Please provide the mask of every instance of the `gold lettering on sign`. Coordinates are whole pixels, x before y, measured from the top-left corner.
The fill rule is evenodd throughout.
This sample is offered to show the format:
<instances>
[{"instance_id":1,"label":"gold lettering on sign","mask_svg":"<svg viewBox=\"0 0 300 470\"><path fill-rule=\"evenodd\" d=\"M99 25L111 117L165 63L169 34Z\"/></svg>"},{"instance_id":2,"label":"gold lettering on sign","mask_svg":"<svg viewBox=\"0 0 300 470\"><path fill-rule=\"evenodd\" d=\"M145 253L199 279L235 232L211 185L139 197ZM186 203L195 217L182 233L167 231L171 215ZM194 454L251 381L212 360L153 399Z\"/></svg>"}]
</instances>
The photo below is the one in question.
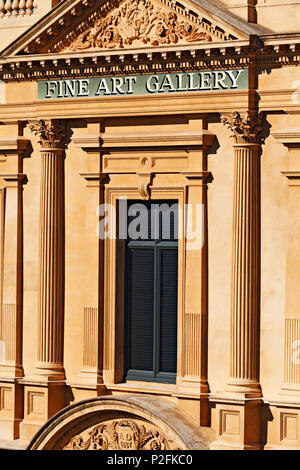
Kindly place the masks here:
<instances>
[{"instance_id":1,"label":"gold lettering on sign","mask_svg":"<svg viewBox=\"0 0 300 470\"><path fill-rule=\"evenodd\" d=\"M67 49L73 51L77 51L89 49L114 48L122 48L133 45L147 45L156 46L166 44L174 44L182 42L192 42L203 41L210 42L212 39L208 33L197 26L185 20L179 19L178 14L174 11L165 11L159 7L154 6L149 0L135 0L126 2L107 16L96 20L90 29L80 34L77 38Z\"/></svg>"}]
</instances>

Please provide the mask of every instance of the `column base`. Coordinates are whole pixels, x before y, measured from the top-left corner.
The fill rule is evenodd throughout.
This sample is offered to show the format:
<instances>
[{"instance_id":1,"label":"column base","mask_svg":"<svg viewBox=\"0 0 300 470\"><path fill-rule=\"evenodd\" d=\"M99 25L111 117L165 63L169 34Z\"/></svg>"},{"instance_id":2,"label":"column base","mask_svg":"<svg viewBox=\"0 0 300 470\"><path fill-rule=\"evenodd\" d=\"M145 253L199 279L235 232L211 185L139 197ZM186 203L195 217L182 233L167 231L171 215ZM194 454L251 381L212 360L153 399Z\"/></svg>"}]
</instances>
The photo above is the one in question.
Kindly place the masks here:
<instances>
[{"instance_id":1,"label":"column base","mask_svg":"<svg viewBox=\"0 0 300 470\"><path fill-rule=\"evenodd\" d=\"M19 438L20 432L20 425L23 415L23 393L22 386L14 379L4 379L0 378L0 439L13 440Z\"/></svg>"},{"instance_id":2,"label":"column base","mask_svg":"<svg viewBox=\"0 0 300 470\"><path fill-rule=\"evenodd\" d=\"M35 367L35 371L32 376L32 380L35 381L45 383L55 382L56 383L60 382L64 382L66 378L65 373L64 367L60 364L46 363L37 363Z\"/></svg>"},{"instance_id":3,"label":"column base","mask_svg":"<svg viewBox=\"0 0 300 470\"><path fill-rule=\"evenodd\" d=\"M184 376L177 385L177 389L172 395L178 399L179 407L185 412L191 415L197 422L201 426L205 426L210 427L210 408L209 397L210 389L207 380L199 380L199 377Z\"/></svg>"},{"instance_id":4,"label":"column base","mask_svg":"<svg viewBox=\"0 0 300 470\"><path fill-rule=\"evenodd\" d=\"M80 372L78 376L78 381L76 382L80 387L82 386L93 387L102 389L106 389L106 388L103 382L103 378L100 374L98 370L93 368L83 368Z\"/></svg>"},{"instance_id":5,"label":"column base","mask_svg":"<svg viewBox=\"0 0 300 470\"><path fill-rule=\"evenodd\" d=\"M260 384L256 381L249 380L247 379L243 380L239 379L231 378L228 383L224 391L226 396L236 399L261 398L262 396L262 392Z\"/></svg>"},{"instance_id":6,"label":"column base","mask_svg":"<svg viewBox=\"0 0 300 470\"><path fill-rule=\"evenodd\" d=\"M177 386L178 390L190 390L197 393L198 394L209 394L210 390L208 382L206 379L199 379L199 377L193 376L184 376L182 379L181 377L177 383Z\"/></svg>"},{"instance_id":7,"label":"column base","mask_svg":"<svg viewBox=\"0 0 300 470\"><path fill-rule=\"evenodd\" d=\"M226 450L262 450L265 445L261 442L262 426L262 410L263 402L259 399L234 399L227 396L226 393L221 396L210 397L210 401L216 404L217 438L211 445L211 449Z\"/></svg>"},{"instance_id":8,"label":"column base","mask_svg":"<svg viewBox=\"0 0 300 470\"><path fill-rule=\"evenodd\" d=\"M281 391L279 392L279 396L286 397L288 398L288 401L292 401L293 399L297 402L300 402L300 384L285 384L281 387Z\"/></svg>"},{"instance_id":9,"label":"column base","mask_svg":"<svg viewBox=\"0 0 300 470\"><path fill-rule=\"evenodd\" d=\"M41 381L32 381L24 380L24 399L25 403L24 410L24 419L20 426L20 439L26 441L31 440L35 433L55 414L69 404L66 386L64 382L51 382L45 383Z\"/></svg>"},{"instance_id":10,"label":"column base","mask_svg":"<svg viewBox=\"0 0 300 470\"><path fill-rule=\"evenodd\" d=\"M3 376L4 380L8 378L13 380L17 378L21 378L24 377L24 371L22 366L21 365L11 364L0 364L0 379L1 381Z\"/></svg>"},{"instance_id":11,"label":"column base","mask_svg":"<svg viewBox=\"0 0 300 470\"><path fill-rule=\"evenodd\" d=\"M73 390L74 395L74 401L79 401L95 397L102 396L107 394L107 389L103 382L103 377L100 375L98 370L93 368L83 368L78 375L77 380L68 383Z\"/></svg>"}]
</instances>

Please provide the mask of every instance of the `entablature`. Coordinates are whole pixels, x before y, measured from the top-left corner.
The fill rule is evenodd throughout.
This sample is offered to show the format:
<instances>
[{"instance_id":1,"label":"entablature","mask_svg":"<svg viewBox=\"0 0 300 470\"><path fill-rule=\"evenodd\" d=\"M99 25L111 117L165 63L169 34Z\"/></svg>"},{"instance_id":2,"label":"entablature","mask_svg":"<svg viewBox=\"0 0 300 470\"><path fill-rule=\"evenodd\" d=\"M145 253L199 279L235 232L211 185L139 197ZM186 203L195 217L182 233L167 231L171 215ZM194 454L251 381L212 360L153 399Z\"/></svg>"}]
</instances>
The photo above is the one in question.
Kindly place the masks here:
<instances>
[{"instance_id":1,"label":"entablature","mask_svg":"<svg viewBox=\"0 0 300 470\"><path fill-rule=\"evenodd\" d=\"M248 40L241 40L189 45L166 45L154 48L139 48L127 50L89 51L38 54L4 57L0 58L0 79L5 82L24 81L35 81L41 79L56 79L112 75L117 74L122 75L185 71L217 70L227 68L246 68L253 64L262 69L276 67L300 65L300 35L294 35L293 40L289 37L283 37L275 39L266 39L253 36Z\"/></svg>"},{"instance_id":2,"label":"entablature","mask_svg":"<svg viewBox=\"0 0 300 470\"><path fill-rule=\"evenodd\" d=\"M100 75L142 73L202 70L212 70L227 67L236 68L248 66L251 60L254 48L253 41L243 40L232 43L217 43L185 46L181 45L173 46L164 46L146 51L140 48L131 50L92 52L85 51L62 54L43 54L13 57L9 57L0 59L0 78L4 81L35 81L39 79L53 79L71 77L87 77Z\"/></svg>"}]
</instances>

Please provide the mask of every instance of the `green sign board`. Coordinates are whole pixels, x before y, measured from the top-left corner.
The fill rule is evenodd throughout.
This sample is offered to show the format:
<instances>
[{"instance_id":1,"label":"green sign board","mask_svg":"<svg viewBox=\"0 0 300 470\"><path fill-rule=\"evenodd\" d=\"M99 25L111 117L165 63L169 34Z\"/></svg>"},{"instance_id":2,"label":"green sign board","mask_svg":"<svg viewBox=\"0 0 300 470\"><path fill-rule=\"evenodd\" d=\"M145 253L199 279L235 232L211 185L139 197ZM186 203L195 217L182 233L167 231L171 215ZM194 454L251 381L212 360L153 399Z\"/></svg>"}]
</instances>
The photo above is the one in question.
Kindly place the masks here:
<instances>
[{"instance_id":1,"label":"green sign board","mask_svg":"<svg viewBox=\"0 0 300 470\"><path fill-rule=\"evenodd\" d=\"M38 98L47 100L58 99L96 97L121 96L153 95L212 91L210 92L218 91L243 90L248 88L248 69L236 69L232 70L224 70L193 72L186 73L152 74L111 77L98 77L73 79L38 81Z\"/></svg>"}]
</instances>

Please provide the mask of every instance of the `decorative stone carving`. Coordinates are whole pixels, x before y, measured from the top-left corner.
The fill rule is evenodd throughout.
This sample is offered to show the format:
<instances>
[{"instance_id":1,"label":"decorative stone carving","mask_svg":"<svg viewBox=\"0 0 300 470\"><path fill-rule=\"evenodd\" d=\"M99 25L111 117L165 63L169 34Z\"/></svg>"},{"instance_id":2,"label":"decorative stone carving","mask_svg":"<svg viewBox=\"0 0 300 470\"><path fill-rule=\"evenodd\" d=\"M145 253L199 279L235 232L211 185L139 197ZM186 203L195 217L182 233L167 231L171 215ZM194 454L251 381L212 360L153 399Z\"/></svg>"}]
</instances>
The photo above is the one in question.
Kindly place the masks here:
<instances>
[{"instance_id":1,"label":"decorative stone carving","mask_svg":"<svg viewBox=\"0 0 300 470\"><path fill-rule=\"evenodd\" d=\"M139 184L138 189L142 198L145 200L150 199L151 195L151 192L150 187L152 183L153 177L153 173L144 173L140 172L136 174L139 178Z\"/></svg>"},{"instance_id":2,"label":"decorative stone carving","mask_svg":"<svg viewBox=\"0 0 300 470\"><path fill-rule=\"evenodd\" d=\"M70 136L70 132L67 127L67 123L66 120L52 120L47 122L43 120L35 121L30 123L29 127L32 133L40 137L39 144L44 148L60 148L64 149L69 142Z\"/></svg>"},{"instance_id":3,"label":"decorative stone carving","mask_svg":"<svg viewBox=\"0 0 300 470\"><path fill-rule=\"evenodd\" d=\"M72 438L69 444L62 450L151 450L155 451L166 450L176 450L173 441L168 440L166 436L158 429L149 423L144 423L130 419L121 419L109 422L105 422L92 428L88 432L88 436L86 439L83 433Z\"/></svg>"},{"instance_id":4,"label":"decorative stone carving","mask_svg":"<svg viewBox=\"0 0 300 470\"><path fill-rule=\"evenodd\" d=\"M203 41L210 42L212 39L209 34L190 22L179 19L178 14L174 11L166 11L154 5L148 0L128 0L117 9L107 16L96 20L91 28L80 34L74 42L69 46L69 50L76 51L96 48L95 49L107 48L110 49L127 47L133 45L147 45L156 46L166 44L176 44L180 42L190 42Z\"/></svg>"},{"instance_id":5,"label":"decorative stone carving","mask_svg":"<svg viewBox=\"0 0 300 470\"><path fill-rule=\"evenodd\" d=\"M263 143L263 138L262 134L263 128L263 112L258 113L254 112L248 112L244 114L240 114L239 112L232 112L234 113L226 114L222 115L221 119L222 123L228 127L232 132L237 144L246 144L255 143L259 144Z\"/></svg>"}]
</instances>

